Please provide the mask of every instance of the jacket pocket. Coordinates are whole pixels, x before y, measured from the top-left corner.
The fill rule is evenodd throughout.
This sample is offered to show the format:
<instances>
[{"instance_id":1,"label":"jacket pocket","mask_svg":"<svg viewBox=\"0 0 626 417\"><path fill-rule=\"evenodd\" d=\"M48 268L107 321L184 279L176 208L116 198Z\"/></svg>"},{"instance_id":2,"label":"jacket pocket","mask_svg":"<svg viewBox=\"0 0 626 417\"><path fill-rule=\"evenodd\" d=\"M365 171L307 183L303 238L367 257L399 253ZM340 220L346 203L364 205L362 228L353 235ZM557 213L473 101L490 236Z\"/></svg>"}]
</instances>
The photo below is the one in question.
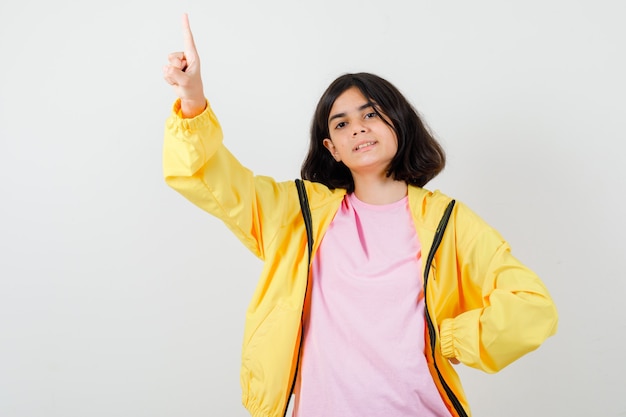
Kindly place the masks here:
<instances>
[{"instance_id":1,"label":"jacket pocket","mask_svg":"<svg viewBox=\"0 0 626 417\"><path fill-rule=\"evenodd\" d=\"M283 402L287 395L286 391L290 389L291 374L298 338L301 315L301 310L283 305L277 304L252 334L247 344L242 347L242 355L241 382L244 397L248 403L252 402L258 407L273 409Z\"/></svg>"}]
</instances>

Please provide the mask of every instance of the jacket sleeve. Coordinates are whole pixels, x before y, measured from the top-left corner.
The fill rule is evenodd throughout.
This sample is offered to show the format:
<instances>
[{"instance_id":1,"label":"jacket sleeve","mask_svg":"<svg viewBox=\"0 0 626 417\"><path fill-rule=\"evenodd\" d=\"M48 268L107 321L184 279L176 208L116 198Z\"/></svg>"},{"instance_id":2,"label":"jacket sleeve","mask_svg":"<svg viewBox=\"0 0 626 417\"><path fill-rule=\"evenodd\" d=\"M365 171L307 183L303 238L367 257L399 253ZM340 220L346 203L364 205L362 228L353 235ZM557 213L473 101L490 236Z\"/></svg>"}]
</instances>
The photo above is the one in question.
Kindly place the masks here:
<instances>
[{"instance_id":1,"label":"jacket sleeve","mask_svg":"<svg viewBox=\"0 0 626 417\"><path fill-rule=\"evenodd\" d=\"M460 287L459 292L460 313L456 317L444 319L440 326L441 347L443 356L447 358L455 358L466 365L492 373L500 370L523 355L536 349L550 336L556 333L558 317L555 306L546 288L537 275L514 257L507 242L498 233L464 205L458 203L455 221L455 231L457 272Z\"/></svg>"},{"instance_id":2,"label":"jacket sleeve","mask_svg":"<svg viewBox=\"0 0 626 417\"><path fill-rule=\"evenodd\" d=\"M167 184L197 206L222 220L250 251L260 258L264 258L264 242L271 239L280 225L282 189L287 185L277 183L269 177L257 176L239 163L223 144L223 136L221 127L209 104L203 113L194 118L183 119L180 110L180 100L176 100L171 116L166 121L163 152L163 173Z\"/></svg>"}]
</instances>

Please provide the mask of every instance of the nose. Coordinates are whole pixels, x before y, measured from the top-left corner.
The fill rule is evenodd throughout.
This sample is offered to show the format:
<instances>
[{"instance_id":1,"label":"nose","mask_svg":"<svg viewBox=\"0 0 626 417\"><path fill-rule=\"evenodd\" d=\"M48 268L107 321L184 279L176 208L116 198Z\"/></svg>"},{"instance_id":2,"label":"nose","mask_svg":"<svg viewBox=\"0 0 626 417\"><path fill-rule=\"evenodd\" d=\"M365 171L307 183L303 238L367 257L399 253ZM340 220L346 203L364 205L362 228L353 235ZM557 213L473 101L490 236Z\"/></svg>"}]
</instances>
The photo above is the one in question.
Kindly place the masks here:
<instances>
[{"instance_id":1,"label":"nose","mask_svg":"<svg viewBox=\"0 0 626 417\"><path fill-rule=\"evenodd\" d=\"M365 133L365 128L361 126L354 126L353 136L355 136L360 133Z\"/></svg>"}]
</instances>

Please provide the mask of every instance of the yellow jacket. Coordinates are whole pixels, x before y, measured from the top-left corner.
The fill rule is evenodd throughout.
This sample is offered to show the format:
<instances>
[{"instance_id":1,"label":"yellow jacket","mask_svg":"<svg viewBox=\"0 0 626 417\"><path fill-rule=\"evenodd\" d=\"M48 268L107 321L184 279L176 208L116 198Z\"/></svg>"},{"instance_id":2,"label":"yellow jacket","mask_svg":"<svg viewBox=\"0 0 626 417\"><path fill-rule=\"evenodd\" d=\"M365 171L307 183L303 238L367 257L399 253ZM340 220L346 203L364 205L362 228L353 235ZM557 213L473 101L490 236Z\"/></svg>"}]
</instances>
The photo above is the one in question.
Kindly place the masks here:
<instances>
[{"instance_id":1,"label":"yellow jacket","mask_svg":"<svg viewBox=\"0 0 626 417\"><path fill-rule=\"evenodd\" d=\"M210 106L200 115L192 119L182 119L178 100L166 123L163 162L165 181L173 188L202 209L221 219L249 250L265 262L261 276L247 311L242 352L241 382L243 404L254 417L281 417L285 414L297 370L301 338L301 319L309 272L306 231L294 182L276 182L268 177L255 175L237 161L222 143L222 130ZM452 211L446 231L431 263L423 262L426 296L426 321L432 335L426 334L426 357L434 380L445 403L453 416L469 416L470 412L460 381L449 359L455 359L466 365L489 372L496 372L535 348L557 331L557 312L546 288L536 275L512 256L508 245L499 234L462 203L457 203ZM440 220L451 198L442 194L409 185L409 204L423 253L429 253ZM325 185L305 181L311 210L314 240L313 255L346 194L344 189L329 190Z\"/></svg>"}]
</instances>

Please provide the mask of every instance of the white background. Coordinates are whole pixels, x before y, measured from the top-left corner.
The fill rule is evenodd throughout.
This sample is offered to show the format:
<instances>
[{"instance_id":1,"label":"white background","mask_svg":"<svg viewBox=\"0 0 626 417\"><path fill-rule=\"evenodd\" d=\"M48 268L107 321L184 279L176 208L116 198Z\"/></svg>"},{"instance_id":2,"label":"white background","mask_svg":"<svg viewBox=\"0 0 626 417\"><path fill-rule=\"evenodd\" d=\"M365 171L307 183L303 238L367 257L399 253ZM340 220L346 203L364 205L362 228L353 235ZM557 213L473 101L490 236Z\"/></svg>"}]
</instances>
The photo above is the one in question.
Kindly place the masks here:
<instances>
[{"instance_id":1,"label":"white background","mask_svg":"<svg viewBox=\"0 0 626 417\"><path fill-rule=\"evenodd\" d=\"M180 14L189 12L202 61L206 92L224 127L227 145L251 170L286 181L297 177L308 145L308 128L315 104L326 86L341 73L368 70L391 80L415 104L448 152L449 162L443 174L428 185L466 202L509 240L516 255L541 275L556 301L560 316L559 333L535 351L494 376L459 367L475 416L626 416L624 348L625 319L624 234L626 83L624 7L620 0L330 1L103 1L2 1L0 17L0 417L167 416L247 416L240 402L239 359L244 313L261 265L218 221L191 205L163 183L161 165L163 125L175 97L160 73L169 52L182 49Z\"/></svg>"}]
</instances>

